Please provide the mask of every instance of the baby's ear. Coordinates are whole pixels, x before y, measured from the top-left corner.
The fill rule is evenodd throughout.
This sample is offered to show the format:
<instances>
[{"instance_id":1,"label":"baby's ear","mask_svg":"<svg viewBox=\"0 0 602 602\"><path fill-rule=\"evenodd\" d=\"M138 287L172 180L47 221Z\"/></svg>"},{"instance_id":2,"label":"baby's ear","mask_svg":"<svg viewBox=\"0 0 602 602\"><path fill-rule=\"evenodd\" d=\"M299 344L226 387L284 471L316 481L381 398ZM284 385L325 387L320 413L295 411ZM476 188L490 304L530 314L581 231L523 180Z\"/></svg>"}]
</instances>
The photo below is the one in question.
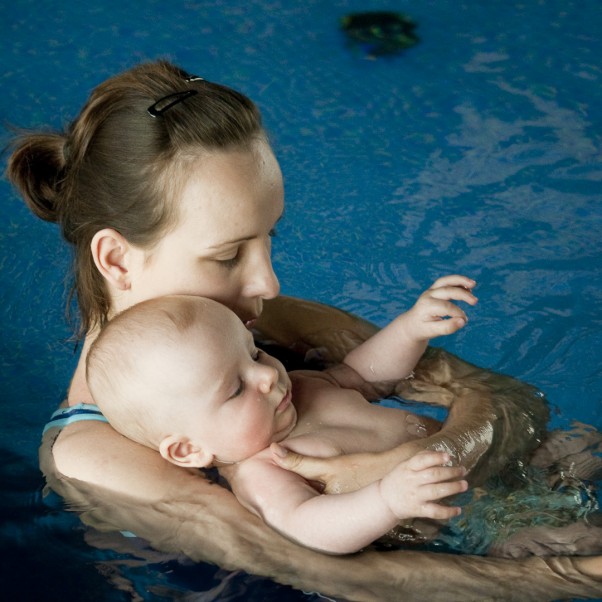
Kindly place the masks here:
<instances>
[{"instance_id":1,"label":"baby's ear","mask_svg":"<svg viewBox=\"0 0 602 602\"><path fill-rule=\"evenodd\" d=\"M213 455L205 451L201 448L193 444L189 439L174 435L169 435L162 440L159 446L159 451L162 457L173 464L186 468L205 468L210 466L214 459Z\"/></svg>"}]
</instances>

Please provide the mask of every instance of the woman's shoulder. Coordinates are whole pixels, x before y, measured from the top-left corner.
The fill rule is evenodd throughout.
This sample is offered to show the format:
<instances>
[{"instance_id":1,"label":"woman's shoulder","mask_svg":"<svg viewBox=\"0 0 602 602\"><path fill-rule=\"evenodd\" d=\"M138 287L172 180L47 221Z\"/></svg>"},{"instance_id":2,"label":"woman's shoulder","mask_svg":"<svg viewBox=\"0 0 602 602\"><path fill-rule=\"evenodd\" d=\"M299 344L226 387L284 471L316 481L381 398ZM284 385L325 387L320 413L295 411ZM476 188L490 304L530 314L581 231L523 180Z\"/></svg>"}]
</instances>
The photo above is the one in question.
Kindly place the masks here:
<instances>
[{"instance_id":1,"label":"woman's shoulder","mask_svg":"<svg viewBox=\"0 0 602 602\"><path fill-rule=\"evenodd\" d=\"M85 483L120 493L139 497L149 501L164 499L174 487L187 486L191 477L191 472L177 467L163 460L157 452L133 442L119 434L107 423L95 421L81 421L69 425L63 429L45 452L51 454L53 467L60 478L76 479ZM203 480L201 475L196 470L196 476Z\"/></svg>"}]
</instances>

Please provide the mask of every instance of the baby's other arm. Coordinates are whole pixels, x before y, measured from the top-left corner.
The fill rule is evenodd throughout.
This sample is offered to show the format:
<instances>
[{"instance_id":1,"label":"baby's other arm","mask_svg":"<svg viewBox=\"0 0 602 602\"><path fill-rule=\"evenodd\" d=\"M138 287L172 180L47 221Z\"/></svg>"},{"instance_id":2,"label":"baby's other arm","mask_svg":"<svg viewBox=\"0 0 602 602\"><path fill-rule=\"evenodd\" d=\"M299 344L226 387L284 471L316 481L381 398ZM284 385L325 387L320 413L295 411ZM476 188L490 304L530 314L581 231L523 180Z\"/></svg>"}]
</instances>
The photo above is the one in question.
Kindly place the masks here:
<instances>
[{"instance_id":1,"label":"baby's other arm","mask_svg":"<svg viewBox=\"0 0 602 602\"><path fill-rule=\"evenodd\" d=\"M352 351L345 357L344 362L351 367L369 382L398 380L409 376L426 349L429 340L434 337L452 334L464 326L467 321L466 313L451 301L463 301L474 306L478 299L471 293L476 281L460 275L451 275L439 279L426 291L421 295L415 305L407 312L399 316L384 328Z\"/></svg>"},{"instance_id":2,"label":"baby's other arm","mask_svg":"<svg viewBox=\"0 0 602 602\"><path fill-rule=\"evenodd\" d=\"M226 477L239 501L248 509L260 516L275 530L307 547L334 554L340 554L356 552L387 532L401 519L419 517L447 519L458 514L461 509L436 503L440 499L467 490L466 481L460 480L464 475L464 468L447 466L449 455L438 452L421 453L401 464L382 479L351 493L336 495L321 495L299 476L276 466L269 458L269 449L257 456L227 469Z\"/></svg>"}]
</instances>

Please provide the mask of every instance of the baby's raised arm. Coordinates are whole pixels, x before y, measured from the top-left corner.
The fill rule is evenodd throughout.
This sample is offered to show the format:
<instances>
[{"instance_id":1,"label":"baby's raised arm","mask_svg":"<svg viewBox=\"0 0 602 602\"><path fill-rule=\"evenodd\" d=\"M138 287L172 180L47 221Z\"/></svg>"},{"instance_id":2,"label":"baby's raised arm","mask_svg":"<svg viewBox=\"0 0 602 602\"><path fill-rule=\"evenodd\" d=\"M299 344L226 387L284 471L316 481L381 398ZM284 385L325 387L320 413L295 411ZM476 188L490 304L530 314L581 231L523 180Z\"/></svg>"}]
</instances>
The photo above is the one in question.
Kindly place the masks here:
<instances>
[{"instance_id":1,"label":"baby's raised arm","mask_svg":"<svg viewBox=\"0 0 602 602\"><path fill-rule=\"evenodd\" d=\"M467 321L466 313L451 301L463 301L474 306L478 299L471 293L476 281L460 275L451 275L439 279L426 291L421 295L415 305L407 312L399 316L384 328L354 349L345 357L344 362L355 370L368 382L400 380L410 375L424 352L430 339L439 336L452 334L464 326Z\"/></svg>"},{"instance_id":2,"label":"baby's raised arm","mask_svg":"<svg viewBox=\"0 0 602 602\"><path fill-rule=\"evenodd\" d=\"M395 526L399 520L416 517L448 519L460 513L460 508L436 503L440 499L465 491L468 485L462 478L466 472L463 468L448 466L450 455L439 452L423 452L398 465L384 477L354 492L337 495L321 495L309 486L307 482L293 473L281 469L265 458L253 458L236 467L229 468L226 475L237 497L246 507L260 516L277 531L307 547L330 553L340 554L356 552L383 535Z\"/></svg>"}]
</instances>

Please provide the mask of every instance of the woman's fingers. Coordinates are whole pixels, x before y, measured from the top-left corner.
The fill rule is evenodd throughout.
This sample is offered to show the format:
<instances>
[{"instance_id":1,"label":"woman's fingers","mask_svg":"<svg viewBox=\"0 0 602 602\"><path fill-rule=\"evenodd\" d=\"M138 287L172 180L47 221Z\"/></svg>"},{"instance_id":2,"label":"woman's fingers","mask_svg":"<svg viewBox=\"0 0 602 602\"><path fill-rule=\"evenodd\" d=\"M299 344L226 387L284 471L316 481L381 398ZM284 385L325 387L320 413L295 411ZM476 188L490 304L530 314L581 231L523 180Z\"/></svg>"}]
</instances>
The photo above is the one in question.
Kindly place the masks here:
<instances>
[{"instance_id":1,"label":"woman's fingers","mask_svg":"<svg viewBox=\"0 0 602 602\"><path fill-rule=\"evenodd\" d=\"M320 493L335 494L356 490L375 479L369 477L374 473L370 466L370 460L378 462L378 454L362 454L344 455L325 458L306 456L292 451L276 443L272 443L270 447L273 461L282 468L295 473L307 480L314 489ZM365 458L366 462L361 461Z\"/></svg>"},{"instance_id":2,"label":"woman's fingers","mask_svg":"<svg viewBox=\"0 0 602 602\"><path fill-rule=\"evenodd\" d=\"M285 448L277 443L272 443L270 447L273 461L282 468L296 473L308 480L312 481L325 482L327 478L328 471L325 466L328 461L321 458L316 458L309 456L303 456Z\"/></svg>"}]
</instances>

